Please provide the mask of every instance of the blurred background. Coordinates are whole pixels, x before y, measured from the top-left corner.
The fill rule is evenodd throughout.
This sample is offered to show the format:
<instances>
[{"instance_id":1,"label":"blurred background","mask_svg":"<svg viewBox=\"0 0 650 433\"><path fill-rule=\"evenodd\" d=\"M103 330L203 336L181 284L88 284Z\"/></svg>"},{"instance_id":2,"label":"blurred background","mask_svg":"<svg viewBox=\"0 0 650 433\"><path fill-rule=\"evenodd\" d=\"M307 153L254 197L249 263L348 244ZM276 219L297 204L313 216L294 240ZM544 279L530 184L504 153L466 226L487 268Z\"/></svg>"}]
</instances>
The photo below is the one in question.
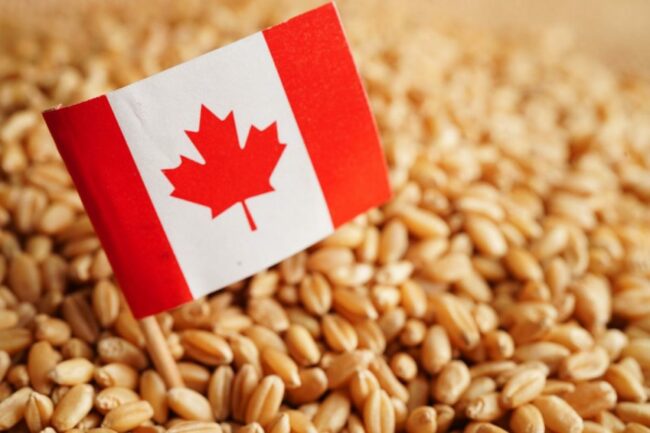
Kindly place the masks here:
<instances>
[{"instance_id":1,"label":"blurred background","mask_svg":"<svg viewBox=\"0 0 650 433\"><path fill-rule=\"evenodd\" d=\"M542 30L553 29L570 37L579 49L597 56L620 70L646 76L650 75L650 2L643 0L478 0L342 0L337 2L345 21L376 22L387 16L399 27L405 29L417 22L429 25L469 25L475 28L511 34L528 34ZM119 28L135 29L172 18L178 21L209 17L219 24L219 31L230 29L230 36L245 34L287 18L323 2L322 0L197 1L149 0L134 2L123 0L81 0L47 1L3 0L0 5L0 45L13 45L23 32L48 35L76 45L88 47L94 43L92 34L83 23L100 24L95 19L106 14L119 14ZM114 26L114 39L119 45L120 31ZM376 38L377 34L368 33L367 37ZM381 37L392 37L382 32Z\"/></svg>"}]
</instances>

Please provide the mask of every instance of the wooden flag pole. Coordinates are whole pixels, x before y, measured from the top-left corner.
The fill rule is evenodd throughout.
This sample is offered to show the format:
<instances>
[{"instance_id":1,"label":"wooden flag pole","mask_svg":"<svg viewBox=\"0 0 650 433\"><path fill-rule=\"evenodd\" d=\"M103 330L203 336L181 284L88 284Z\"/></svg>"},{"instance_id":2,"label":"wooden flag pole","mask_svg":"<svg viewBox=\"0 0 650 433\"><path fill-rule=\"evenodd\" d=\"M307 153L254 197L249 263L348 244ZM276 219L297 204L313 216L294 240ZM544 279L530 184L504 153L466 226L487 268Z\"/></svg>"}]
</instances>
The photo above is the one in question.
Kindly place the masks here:
<instances>
[{"instance_id":1,"label":"wooden flag pole","mask_svg":"<svg viewBox=\"0 0 650 433\"><path fill-rule=\"evenodd\" d=\"M140 320L139 323L145 337L147 349L150 356L157 371L160 373L168 388L181 387L185 386L177 365L170 351L159 324L154 316L150 316Z\"/></svg>"}]
</instances>

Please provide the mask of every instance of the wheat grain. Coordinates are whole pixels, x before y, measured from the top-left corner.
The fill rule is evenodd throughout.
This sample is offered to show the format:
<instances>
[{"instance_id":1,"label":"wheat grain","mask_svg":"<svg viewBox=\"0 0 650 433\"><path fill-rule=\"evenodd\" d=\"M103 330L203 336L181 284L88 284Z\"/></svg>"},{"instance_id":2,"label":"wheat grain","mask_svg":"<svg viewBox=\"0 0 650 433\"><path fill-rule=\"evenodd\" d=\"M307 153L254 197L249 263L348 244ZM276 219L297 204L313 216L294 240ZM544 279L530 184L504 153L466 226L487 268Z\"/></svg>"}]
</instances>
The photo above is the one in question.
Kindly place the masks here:
<instances>
[{"instance_id":1,"label":"wheat grain","mask_svg":"<svg viewBox=\"0 0 650 433\"><path fill-rule=\"evenodd\" d=\"M262 362L266 369L272 374L279 376L285 384L286 388L290 389L299 387L301 384L297 365L290 356L273 348L266 348L262 353Z\"/></svg>"},{"instance_id":2,"label":"wheat grain","mask_svg":"<svg viewBox=\"0 0 650 433\"><path fill-rule=\"evenodd\" d=\"M296 404L305 403L317 400L328 388L328 381L326 373L320 368L302 369L299 374L301 383L299 387L287 390L289 400Z\"/></svg>"},{"instance_id":3,"label":"wheat grain","mask_svg":"<svg viewBox=\"0 0 650 433\"><path fill-rule=\"evenodd\" d=\"M469 385L471 378L470 373L466 365L460 361L449 361L442 369L437 377L432 390L433 394L437 401L446 404L452 405L456 403Z\"/></svg>"},{"instance_id":4,"label":"wheat grain","mask_svg":"<svg viewBox=\"0 0 650 433\"><path fill-rule=\"evenodd\" d=\"M84 358L72 358L58 363L50 373L50 378L56 383L60 385L72 386L89 382L92 378L96 367L91 362Z\"/></svg>"},{"instance_id":5,"label":"wheat grain","mask_svg":"<svg viewBox=\"0 0 650 433\"><path fill-rule=\"evenodd\" d=\"M358 344L358 337L352 325L344 318L335 314L328 314L323 317L321 324L324 337L328 345L334 350L341 352L348 352L354 350Z\"/></svg>"},{"instance_id":6,"label":"wheat grain","mask_svg":"<svg viewBox=\"0 0 650 433\"><path fill-rule=\"evenodd\" d=\"M595 381L593 382L583 382L576 384L573 390L563 395L564 400L570 405L584 418L590 418L602 411L614 409L617 399L616 391L609 383L602 381Z\"/></svg>"},{"instance_id":7,"label":"wheat grain","mask_svg":"<svg viewBox=\"0 0 650 433\"><path fill-rule=\"evenodd\" d=\"M210 372L207 368L200 364L195 362L178 362L177 365L182 379L186 386L200 393L205 394L210 378Z\"/></svg>"},{"instance_id":8,"label":"wheat grain","mask_svg":"<svg viewBox=\"0 0 650 433\"><path fill-rule=\"evenodd\" d=\"M639 375L632 372L621 364L616 365L610 365L603 378L612 385L615 390L617 395L620 400L627 400L640 403L647 400L647 393L641 382L643 375Z\"/></svg>"},{"instance_id":9,"label":"wheat grain","mask_svg":"<svg viewBox=\"0 0 650 433\"><path fill-rule=\"evenodd\" d=\"M331 363L326 369L327 381L330 388L338 388L348 383L356 372L360 371L368 367L373 358L373 355L367 351L356 350L356 351L341 354L333 358Z\"/></svg>"},{"instance_id":10,"label":"wheat grain","mask_svg":"<svg viewBox=\"0 0 650 433\"><path fill-rule=\"evenodd\" d=\"M52 401L48 396L34 392L32 392L25 408L24 416L25 422L30 432L40 432L50 424L50 420L53 412L54 406Z\"/></svg>"},{"instance_id":11,"label":"wheat grain","mask_svg":"<svg viewBox=\"0 0 650 433\"><path fill-rule=\"evenodd\" d=\"M543 392L546 380L546 378L543 371L536 369L529 369L520 372L514 375L507 381L502 390L501 395L501 401L505 408L515 408L531 401Z\"/></svg>"},{"instance_id":12,"label":"wheat grain","mask_svg":"<svg viewBox=\"0 0 650 433\"><path fill-rule=\"evenodd\" d=\"M470 349L474 347L479 343L480 335L476 323L467 308L454 297L449 295L442 295L434 298L434 306L438 320L447 332L452 343L458 347L464 349Z\"/></svg>"},{"instance_id":13,"label":"wheat grain","mask_svg":"<svg viewBox=\"0 0 650 433\"><path fill-rule=\"evenodd\" d=\"M139 383L140 391L142 398L150 404L153 410L153 414L152 417L154 421L161 424L167 421L168 415L168 405L166 396L167 388L161 376L155 370L146 370L141 375Z\"/></svg>"},{"instance_id":14,"label":"wheat grain","mask_svg":"<svg viewBox=\"0 0 650 433\"><path fill-rule=\"evenodd\" d=\"M379 354L383 353L386 348L386 338L380 327L375 320L363 320L353 325L358 338L358 347L361 349L367 349L374 353Z\"/></svg>"},{"instance_id":15,"label":"wheat grain","mask_svg":"<svg viewBox=\"0 0 650 433\"><path fill-rule=\"evenodd\" d=\"M70 326L72 331L73 335L88 343L95 343L99 335L99 327L92 311L86 300L81 295L77 294L78 295L66 297L61 304L63 316Z\"/></svg>"},{"instance_id":16,"label":"wheat grain","mask_svg":"<svg viewBox=\"0 0 650 433\"><path fill-rule=\"evenodd\" d=\"M71 329L67 322L59 319L42 315L37 315L34 320L35 324L34 333L34 338L39 341L46 340L54 346L60 346L66 343L71 338Z\"/></svg>"},{"instance_id":17,"label":"wheat grain","mask_svg":"<svg viewBox=\"0 0 650 433\"><path fill-rule=\"evenodd\" d=\"M428 329L423 341L421 362L426 370L430 373L438 373L452 358L452 348L447 333L443 327L439 325L434 325Z\"/></svg>"},{"instance_id":18,"label":"wheat grain","mask_svg":"<svg viewBox=\"0 0 650 433\"><path fill-rule=\"evenodd\" d=\"M213 421L214 418L210 404L207 398L195 391L187 388L172 388L167 391L167 403L169 408L186 420L205 421Z\"/></svg>"},{"instance_id":19,"label":"wheat grain","mask_svg":"<svg viewBox=\"0 0 650 433\"><path fill-rule=\"evenodd\" d=\"M541 413L537 407L531 404L527 404L520 406L513 411L510 421L510 427L513 433L543 433L545 429L544 421Z\"/></svg>"},{"instance_id":20,"label":"wheat grain","mask_svg":"<svg viewBox=\"0 0 650 433\"><path fill-rule=\"evenodd\" d=\"M437 415L435 410L433 407L425 406L420 406L410 412L406 426L407 433L436 433L437 429Z\"/></svg>"},{"instance_id":21,"label":"wheat grain","mask_svg":"<svg viewBox=\"0 0 650 433\"><path fill-rule=\"evenodd\" d=\"M351 404L349 398L342 392L336 391L331 393L322 401L312 419L313 426L320 432L324 432L339 433L345 425L350 414Z\"/></svg>"},{"instance_id":22,"label":"wheat grain","mask_svg":"<svg viewBox=\"0 0 650 433\"><path fill-rule=\"evenodd\" d=\"M128 388L118 387L110 387L99 391L95 397L94 404L95 409L101 413L105 414L119 406L140 400L140 396L134 391Z\"/></svg>"},{"instance_id":23,"label":"wheat grain","mask_svg":"<svg viewBox=\"0 0 650 433\"><path fill-rule=\"evenodd\" d=\"M310 366L318 363L321 356L320 350L313 337L307 329L303 326L292 324L288 329L285 335L285 340L290 354L301 366Z\"/></svg>"},{"instance_id":24,"label":"wheat grain","mask_svg":"<svg viewBox=\"0 0 650 433\"><path fill-rule=\"evenodd\" d=\"M404 385L400 382L394 374L385 360L381 357L376 357L369 363L369 369L375 376L379 382L381 388L387 392L389 396L394 397L405 402L408 401L408 391Z\"/></svg>"},{"instance_id":25,"label":"wheat grain","mask_svg":"<svg viewBox=\"0 0 650 433\"><path fill-rule=\"evenodd\" d=\"M18 299L27 302L36 302L40 296L42 291L42 281L38 270L36 261L28 254L21 253L14 256L10 262L7 275L9 284Z\"/></svg>"},{"instance_id":26,"label":"wheat grain","mask_svg":"<svg viewBox=\"0 0 650 433\"><path fill-rule=\"evenodd\" d=\"M56 404L51 419L51 425L59 431L65 431L71 429L80 422L91 410L93 406L94 394L94 390L92 386L87 384L81 384L72 387Z\"/></svg>"},{"instance_id":27,"label":"wheat grain","mask_svg":"<svg viewBox=\"0 0 650 433\"><path fill-rule=\"evenodd\" d=\"M138 382L138 372L132 367L126 364L117 362L113 363L107 364L95 369L94 375L94 379L96 383L103 387L109 387L114 386L125 387L131 389L136 389Z\"/></svg>"},{"instance_id":28,"label":"wheat grain","mask_svg":"<svg viewBox=\"0 0 650 433\"><path fill-rule=\"evenodd\" d=\"M14 328L10 329L0 330L0 350L4 351L11 355L15 354L25 349L31 345L33 341L32 333L28 329L20 328Z\"/></svg>"},{"instance_id":29,"label":"wheat grain","mask_svg":"<svg viewBox=\"0 0 650 433\"><path fill-rule=\"evenodd\" d=\"M504 409L501 407L500 400L500 396L498 392L489 392L471 400L467 405L465 412L466 416L470 419L478 421L494 421L502 417L504 413Z\"/></svg>"},{"instance_id":30,"label":"wheat grain","mask_svg":"<svg viewBox=\"0 0 650 433\"><path fill-rule=\"evenodd\" d=\"M615 412L623 422L632 423L638 423L646 426L650 426L650 403L639 403L623 402L616 405Z\"/></svg>"},{"instance_id":31,"label":"wheat grain","mask_svg":"<svg viewBox=\"0 0 650 433\"><path fill-rule=\"evenodd\" d=\"M284 384L278 376L272 375L265 377L252 392L247 405L245 415L245 421L248 423L257 422L264 426L271 421L277 413L283 399L285 388Z\"/></svg>"},{"instance_id":32,"label":"wheat grain","mask_svg":"<svg viewBox=\"0 0 650 433\"><path fill-rule=\"evenodd\" d=\"M248 307L246 311L247 315L256 323L274 331L278 333L285 331L289 325L289 320L284 309L278 302L271 298L251 298L248 303Z\"/></svg>"},{"instance_id":33,"label":"wheat grain","mask_svg":"<svg viewBox=\"0 0 650 433\"><path fill-rule=\"evenodd\" d=\"M218 365L227 364L231 362L233 358L233 354L231 349L225 340L218 336L209 332L197 330L187 330L182 333L181 342L187 354L194 359L208 365Z\"/></svg>"},{"instance_id":34,"label":"wheat grain","mask_svg":"<svg viewBox=\"0 0 650 433\"><path fill-rule=\"evenodd\" d=\"M234 375L233 369L228 366L221 366L215 370L210 379L208 386L207 395L215 417L217 421L225 421L228 417L230 413L231 401L231 392Z\"/></svg>"},{"instance_id":35,"label":"wheat grain","mask_svg":"<svg viewBox=\"0 0 650 433\"><path fill-rule=\"evenodd\" d=\"M0 429L4 430L8 430L17 424L24 416L32 391L28 388L24 388L15 392L2 401L0 403Z\"/></svg>"},{"instance_id":36,"label":"wheat grain","mask_svg":"<svg viewBox=\"0 0 650 433\"><path fill-rule=\"evenodd\" d=\"M363 416L367 433L391 433L395 431L395 412L387 393L382 390L376 390L368 396L363 408Z\"/></svg>"},{"instance_id":37,"label":"wheat grain","mask_svg":"<svg viewBox=\"0 0 650 433\"><path fill-rule=\"evenodd\" d=\"M110 327L116 320L119 313L120 305L120 301L118 289L110 282L106 280L102 280L97 283L92 292L92 304L94 313L100 325L105 328Z\"/></svg>"},{"instance_id":38,"label":"wheat grain","mask_svg":"<svg viewBox=\"0 0 650 433\"><path fill-rule=\"evenodd\" d=\"M582 431L583 425L583 420L570 405L560 398L555 396L542 396L537 398L532 402L539 410L543 417L545 426L550 429L559 433L577 433Z\"/></svg>"},{"instance_id":39,"label":"wheat grain","mask_svg":"<svg viewBox=\"0 0 650 433\"><path fill-rule=\"evenodd\" d=\"M102 427L111 429L119 433L130 431L151 419L153 415L153 410L150 404L145 401L137 401L125 403L113 409L106 414L102 423Z\"/></svg>"}]
</instances>

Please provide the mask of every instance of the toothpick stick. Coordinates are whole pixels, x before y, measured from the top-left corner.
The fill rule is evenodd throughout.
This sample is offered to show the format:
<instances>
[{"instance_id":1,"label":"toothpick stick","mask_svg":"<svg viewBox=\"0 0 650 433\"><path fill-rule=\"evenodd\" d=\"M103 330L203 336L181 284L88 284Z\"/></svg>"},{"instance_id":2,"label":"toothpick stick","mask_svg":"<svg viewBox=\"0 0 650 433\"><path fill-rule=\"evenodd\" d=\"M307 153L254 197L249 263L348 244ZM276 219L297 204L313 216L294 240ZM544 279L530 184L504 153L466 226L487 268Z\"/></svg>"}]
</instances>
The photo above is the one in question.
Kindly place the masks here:
<instances>
[{"instance_id":1,"label":"toothpick stick","mask_svg":"<svg viewBox=\"0 0 650 433\"><path fill-rule=\"evenodd\" d=\"M161 329L157 321L154 316L149 316L139 321L140 325L145 337L147 349L150 356L156 369L161 375L169 388L178 387L185 387L184 383L177 365L170 351Z\"/></svg>"}]
</instances>

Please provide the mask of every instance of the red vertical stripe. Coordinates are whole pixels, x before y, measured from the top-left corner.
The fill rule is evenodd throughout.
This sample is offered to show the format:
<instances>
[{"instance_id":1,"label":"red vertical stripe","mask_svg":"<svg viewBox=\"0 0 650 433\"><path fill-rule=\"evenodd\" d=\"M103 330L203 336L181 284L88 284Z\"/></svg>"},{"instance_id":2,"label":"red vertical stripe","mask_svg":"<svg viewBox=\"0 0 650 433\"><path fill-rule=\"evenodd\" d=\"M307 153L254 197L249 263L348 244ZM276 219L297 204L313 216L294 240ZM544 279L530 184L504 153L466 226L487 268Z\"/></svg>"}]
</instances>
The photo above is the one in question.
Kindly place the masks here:
<instances>
[{"instance_id":1,"label":"red vertical stripe","mask_svg":"<svg viewBox=\"0 0 650 433\"><path fill-rule=\"evenodd\" d=\"M334 4L330 3L263 32L314 167L330 211L333 226L338 226L359 214L387 200L390 195L386 167L377 131L360 78L356 69Z\"/></svg>"},{"instance_id":2,"label":"red vertical stripe","mask_svg":"<svg viewBox=\"0 0 650 433\"><path fill-rule=\"evenodd\" d=\"M43 113L46 122L76 186L83 203L112 266L117 280L123 291L135 316L139 318L170 308L191 300L192 296L151 201L107 98L102 96L77 105Z\"/></svg>"}]
</instances>

